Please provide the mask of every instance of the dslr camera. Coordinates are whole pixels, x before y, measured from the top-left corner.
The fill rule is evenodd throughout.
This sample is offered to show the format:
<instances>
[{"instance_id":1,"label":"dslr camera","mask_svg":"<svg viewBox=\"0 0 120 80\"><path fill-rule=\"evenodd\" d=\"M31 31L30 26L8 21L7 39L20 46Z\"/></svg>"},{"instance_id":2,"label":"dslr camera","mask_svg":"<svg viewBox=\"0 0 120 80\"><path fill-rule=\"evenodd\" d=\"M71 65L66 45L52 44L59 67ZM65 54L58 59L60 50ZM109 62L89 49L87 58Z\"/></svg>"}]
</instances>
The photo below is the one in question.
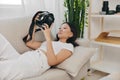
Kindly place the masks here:
<instances>
[{"instance_id":1,"label":"dslr camera","mask_svg":"<svg viewBox=\"0 0 120 80\"><path fill-rule=\"evenodd\" d=\"M43 26L45 22L49 27L50 27L53 22L54 22L54 18L53 14L48 12L49 11L44 11L42 12L37 15L38 17L35 22L36 25L40 27L42 27L42 24Z\"/></svg>"},{"instance_id":2,"label":"dslr camera","mask_svg":"<svg viewBox=\"0 0 120 80\"><path fill-rule=\"evenodd\" d=\"M36 26L41 27L44 29L42 26L45 24L47 24L50 28L51 25L54 21L54 15L51 13L47 11L38 11L34 16L32 19L31 25L30 25L28 34L23 38L23 40L25 43L31 40L32 38L33 31L34 29L34 25L38 25ZM40 29L36 29L35 32L42 30ZM30 36L29 39L27 39L28 35Z\"/></svg>"}]
</instances>

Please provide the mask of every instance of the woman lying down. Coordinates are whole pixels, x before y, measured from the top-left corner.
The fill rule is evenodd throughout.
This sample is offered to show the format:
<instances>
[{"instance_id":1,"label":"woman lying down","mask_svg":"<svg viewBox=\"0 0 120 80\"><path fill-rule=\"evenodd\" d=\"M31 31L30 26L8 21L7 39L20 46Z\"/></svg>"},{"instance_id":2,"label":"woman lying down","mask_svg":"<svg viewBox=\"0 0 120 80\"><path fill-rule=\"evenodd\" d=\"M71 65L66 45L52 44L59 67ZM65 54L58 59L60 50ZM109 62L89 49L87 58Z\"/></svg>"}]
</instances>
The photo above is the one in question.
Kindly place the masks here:
<instances>
[{"instance_id":1,"label":"woman lying down","mask_svg":"<svg viewBox=\"0 0 120 80\"><path fill-rule=\"evenodd\" d=\"M57 39L56 41L52 41L50 34L51 34L51 30L47 24L43 25L44 29L42 27L41 29L44 34L46 41L42 42L35 41L34 36L35 38L35 33L36 25L35 25L33 33L32 38L30 41L26 42L26 46L31 48L33 49L32 51L28 51L23 54L19 54L11 45L5 38L4 36L0 34L0 80L19 80L36 76L41 74L51 67L59 64L65 60L66 59L70 57L73 53L74 47L78 45L75 43L76 37L77 37L75 28L70 23L66 22L64 23L63 23L59 29L58 33L57 34Z\"/></svg>"}]
</instances>

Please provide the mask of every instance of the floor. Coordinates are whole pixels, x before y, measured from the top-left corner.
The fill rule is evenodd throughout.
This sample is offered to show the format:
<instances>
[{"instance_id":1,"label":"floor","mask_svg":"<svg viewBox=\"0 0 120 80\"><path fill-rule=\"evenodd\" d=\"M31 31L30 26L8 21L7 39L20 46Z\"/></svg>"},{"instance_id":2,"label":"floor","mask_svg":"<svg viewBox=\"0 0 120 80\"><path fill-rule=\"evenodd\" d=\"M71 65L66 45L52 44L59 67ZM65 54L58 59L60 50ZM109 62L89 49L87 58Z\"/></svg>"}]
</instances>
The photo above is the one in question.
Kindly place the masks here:
<instances>
[{"instance_id":1,"label":"floor","mask_svg":"<svg viewBox=\"0 0 120 80\"><path fill-rule=\"evenodd\" d=\"M98 80L103 77L108 75L108 74L98 71L94 71L94 72L89 74L89 76L87 76L85 80Z\"/></svg>"}]
</instances>

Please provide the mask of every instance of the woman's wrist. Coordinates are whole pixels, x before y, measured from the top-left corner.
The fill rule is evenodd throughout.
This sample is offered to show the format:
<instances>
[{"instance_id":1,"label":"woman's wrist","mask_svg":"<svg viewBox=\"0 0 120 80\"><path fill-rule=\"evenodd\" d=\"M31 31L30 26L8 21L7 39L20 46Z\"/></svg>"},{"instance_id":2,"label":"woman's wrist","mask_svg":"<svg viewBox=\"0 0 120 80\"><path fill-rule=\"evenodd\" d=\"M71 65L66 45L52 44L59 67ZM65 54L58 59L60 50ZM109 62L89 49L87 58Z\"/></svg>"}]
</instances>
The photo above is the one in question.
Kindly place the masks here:
<instances>
[{"instance_id":1,"label":"woman's wrist","mask_svg":"<svg viewBox=\"0 0 120 80\"><path fill-rule=\"evenodd\" d=\"M52 40L51 37L50 33L46 33L45 36L46 41L51 41Z\"/></svg>"},{"instance_id":2,"label":"woman's wrist","mask_svg":"<svg viewBox=\"0 0 120 80\"><path fill-rule=\"evenodd\" d=\"M47 38L46 41L52 41L52 39L51 38Z\"/></svg>"}]
</instances>

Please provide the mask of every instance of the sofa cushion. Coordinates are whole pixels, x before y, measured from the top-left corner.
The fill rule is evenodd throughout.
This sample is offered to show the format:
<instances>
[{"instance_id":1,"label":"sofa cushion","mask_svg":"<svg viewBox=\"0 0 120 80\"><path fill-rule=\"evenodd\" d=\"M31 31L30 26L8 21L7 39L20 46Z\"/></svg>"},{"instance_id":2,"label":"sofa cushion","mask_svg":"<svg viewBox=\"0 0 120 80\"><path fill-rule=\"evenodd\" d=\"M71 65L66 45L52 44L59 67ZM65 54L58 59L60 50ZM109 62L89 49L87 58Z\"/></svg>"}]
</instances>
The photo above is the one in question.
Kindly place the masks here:
<instances>
[{"instance_id":1,"label":"sofa cushion","mask_svg":"<svg viewBox=\"0 0 120 80\"><path fill-rule=\"evenodd\" d=\"M79 37L76 41L76 44L77 42L80 46L89 47L90 45L90 40L88 39L79 39Z\"/></svg>"},{"instance_id":2,"label":"sofa cushion","mask_svg":"<svg viewBox=\"0 0 120 80\"><path fill-rule=\"evenodd\" d=\"M19 53L22 53L26 51L31 50L27 47L26 46L23 41L24 40L22 40L25 35L28 34L29 27L31 22L31 18L27 17L29 18L26 17L24 18L16 18L14 19L2 20L0 24L0 32L3 36L7 37L6 38L12 45ZM43 33L40 31L36 33L36 38L35 36L36 40L44 41L45 39Z\"/></svg>"},{"instance_id":3,"label":"sofa cushion","mask_svg":"<svg viewBox=\"0 0 120 80\"><path fill-rule=\"evenodd\" d=\"M77 76L78 73L80 69L92 56L95 51L95 49L93 48L83 47L79 46L75 48L73 55L69 58L65 60L65 61L60 64L55 67L57 67L61 69L63 69L72 76L74 77Z\"/></svg>"},{"instance_id":4,"label":"sofa cushion","mask_svg":"<svg viewBox=\"0 0 120 80\"><path fill-rule=\"evenodd\" d=\"M54 68L51 68L45 72L43 72L45 73L39 76L34 77L25 79L23 80L64 80L62 79L67 80L71 80L68 74L63 70L58 69Z\"/></svg>"}]
</instances>

